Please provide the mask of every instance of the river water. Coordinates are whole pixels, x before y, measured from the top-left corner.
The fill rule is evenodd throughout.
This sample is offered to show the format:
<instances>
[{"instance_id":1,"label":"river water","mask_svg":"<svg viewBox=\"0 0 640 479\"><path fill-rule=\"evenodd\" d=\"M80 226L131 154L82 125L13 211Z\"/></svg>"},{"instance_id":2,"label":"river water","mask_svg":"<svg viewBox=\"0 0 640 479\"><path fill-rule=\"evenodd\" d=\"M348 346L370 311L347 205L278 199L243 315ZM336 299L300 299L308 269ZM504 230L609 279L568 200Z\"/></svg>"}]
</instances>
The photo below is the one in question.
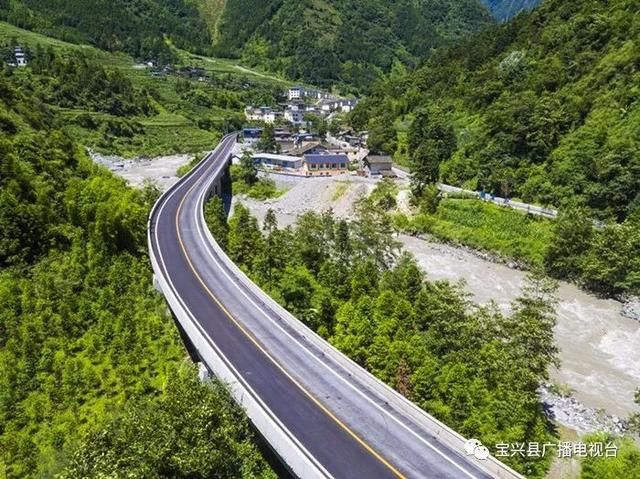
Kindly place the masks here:
<instances>
[{"instance_id":1,"label":"river water","mask_svg":"<svg viewBox=\"0 0 640 479\"><path fill-rule=\"evenodd\" d=\"M557 312L558 320L555 335L560 352L561 366L552 372L552 379L555 383L568 386L574 391L574 397L587 407L603 409L609 414L625 417L639 409L633 402L634 391L640 387L640 322L625 317L620 314L621 304L617 301L599 299L584 292L572 284L561 282L559 287ZM475 301L482 304L494 300L504 312L508 311L510 302L519 295L526 273L483 259L470 252L447 245L429 242L415 237L402 235L400 239L407 250L414 255L430 279L456 281L465 280L465 289L471 293Z\"/></svg>"}]
</instances>

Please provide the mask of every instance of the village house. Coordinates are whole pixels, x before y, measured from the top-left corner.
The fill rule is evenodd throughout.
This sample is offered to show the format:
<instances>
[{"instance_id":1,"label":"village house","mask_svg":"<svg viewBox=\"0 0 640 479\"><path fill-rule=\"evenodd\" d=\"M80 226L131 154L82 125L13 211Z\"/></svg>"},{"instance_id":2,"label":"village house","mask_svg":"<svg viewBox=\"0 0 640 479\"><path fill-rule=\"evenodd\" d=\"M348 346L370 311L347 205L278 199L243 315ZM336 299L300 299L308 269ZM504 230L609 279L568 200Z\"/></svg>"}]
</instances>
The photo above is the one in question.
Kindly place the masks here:
<instances>
[{"instance_id":1,"label":"village house","mask_svg":"<svg viewBox=\"0 0 640 479\"><path fill-rule=\"evenodd\" d=\"M319 107L321 111L325 113L329 113L335 110L335 106L336 102L333 100L325 99L319 103Z\"/></svg>"},{"instance_id":2,"label":"village house","mask_svg":"<svg viewBox=\"0 0 640 479\"><path fill-rule=\"evenodd\" d=\"M329 153L329 148L325 145L319 142L309 141L311 142L294 141L293 147L287 151L288 154L301 157L307 154L324 154Z\"/></svg>"},{"instance_id":3,"label":"village house","mask_svg":"<svg viewBox=\"0 0 640 479\"><path fill-rule=\"evenodd\" d=\"M264 106L257 108L249 106L245 108L245 117L250 121L261 121L265 123L271 124L275 123L277 119L282 113L275 110L270 107Z\"/></svg>"},{"instance_id":4,"label":"village house","mask_svg":"<svg viewBox=\"0 0 640 479\"><path fill-rule=\"evenodd\" d=\"M304 172L306 176L329 176L348 173L349 158L344 154L306 154L303 156Z\"/></svg>"},{"instance_id":5,"label":"village house","mask_svg":"<svg viewBox=\"0 0 640 479\"><path fill-rule=\"evenodd\" d=\"M25 51L23 49L21 46L16 46L14 50L14 58L15 62L13 62L9 63L10 66L25 67L28 63Z\"/></svg>"},{"instance_id":6,"label":"village house","mask_svg":"<svg viewBox=\"0 0 640 479\"><path fill-rule=\"evenodd\" d=\"M354 99L348 99L344 100L341 100L338 102L337 109L340 109L342 112L347 113L353 111L353 110L358 102Z\"/></svg>"},{"instance_id":7,"label":"village house","mask_svg":"<svg viewBox=\"0 0 640 479\"><path fill-rule=\"evenodd\" d=\"M253 155L255 164L265 168L277 171L285 170L296 171L301 169L303 165L303 159L299 157L278 154L264 153L257 153Z\"/></svg>"},{"instance_id":8,"label":"village house","mask_svg":"<svg viewBox=\"0 0 640 479\"><path fill-rule=\"evenodd\" d=\"M244 141L249 143L254 142L261 138L263 132L263 128L253 127L247 127L243 128L242 135Z\"/></svg>"},{"instance_id":9,"label":"village house","mask_svg":"<svg viewBox=\"0 0 640 479\"><path fill-rule=\"evenodd\" d=\"M282 142L286 142L291 140L292 136L292 132L287 129L283 128L275 128L274 130L274 134L276 141Z\"/></svg>"},{"instance_id":10,"label":"village house","mask_svg":"<svg viewBox=\"0 0 640 479\"><path fill-rule=\"evenodd\" d=\"M364 159L365 171L368 176L394 177L396 176L392 169L392 160L391 156L385 155L369 155Z\"/></svg>"},{"instance_id":11,"label":"village house","mask_svg":"<svg viewBox=\"0 0 640 479\"><path fill-rule=\"evenodd\" d=\"M287 108L284 113L284 119L289 122L295 125L299 125L304 123L304 117L305 113L303 110Z\"/></svg>"},{"instance_id":12,"label":"village house","mask_svg":"<svg viewBox=\"0 0 640 479\"><path fill-rule=\"evenodd\" d=\"M289 100L301 99L304 97L305 91L304 87L298 86L297 86L290 88L288 91L288 95L287 95Z\"/></svg>"}]
</instances>

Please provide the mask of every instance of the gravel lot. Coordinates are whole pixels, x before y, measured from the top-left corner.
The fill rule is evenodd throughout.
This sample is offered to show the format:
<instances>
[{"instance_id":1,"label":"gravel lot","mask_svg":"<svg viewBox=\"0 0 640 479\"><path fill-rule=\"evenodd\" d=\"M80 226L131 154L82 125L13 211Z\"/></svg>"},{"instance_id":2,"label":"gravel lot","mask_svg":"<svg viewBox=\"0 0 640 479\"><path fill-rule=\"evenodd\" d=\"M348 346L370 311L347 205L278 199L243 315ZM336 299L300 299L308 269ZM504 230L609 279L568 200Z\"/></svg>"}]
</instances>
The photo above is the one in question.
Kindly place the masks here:
<instances>
[{"instance_id":1,"label":"gravel lot","mask_svg":"<svg viewBox=\"0 0 640 479\"><path fill-rule=\"evenodd\" d=\"M179 180L176 174L177 169L181 166L189 162L195 156L191 154L182 154L163 156L152 158L138 158L129 160L125 160L117 156L108 156L90 152L90 155L95 162L101 164L126 180L132 186L139 187L147 180L154 182L164 191Z\"/></svg>"},{"instance_id":2,"label":"gravel lot","mask_svg":"<svg viewBox=\"0 0 640 479\"><path fill-rule=\"evenodd\" d=\"M263 201L254 200L245 196L234 197L233 203L240 202L249 208L261 222L269 208L273 209L276 213L280 226L287 226L293 224L298 216L306 211L312 211L321 212L331 208L338 216L345 217L351 216L353 203L359 198L368 195L375 187L377 180L344 174L337 177L309 178L272 174L263 174L275 181L277 188L286 191L280 198Z\"/></svg>"}]
</instances>

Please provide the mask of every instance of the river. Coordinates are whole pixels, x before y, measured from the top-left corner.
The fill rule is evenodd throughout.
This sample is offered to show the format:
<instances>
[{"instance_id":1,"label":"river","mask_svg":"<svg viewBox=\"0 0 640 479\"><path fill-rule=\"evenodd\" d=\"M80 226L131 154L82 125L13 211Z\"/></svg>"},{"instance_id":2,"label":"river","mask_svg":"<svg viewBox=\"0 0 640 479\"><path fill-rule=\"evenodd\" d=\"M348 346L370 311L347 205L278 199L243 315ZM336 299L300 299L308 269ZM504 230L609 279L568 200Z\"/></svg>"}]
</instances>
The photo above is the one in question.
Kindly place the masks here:
<instances>
[{"instance_id":1,"label":"river","mask_svg":"<svg viewBox=\"0 0 640 479\"><path fill-rule=\"evenodd\" d=\"M602 409L608 414L624 418L639 410L633 401L635 389L640 388L640 322L620 315L621 304L613 300L599 299L566 282L561 282L559 286L557 312L558 321L555 332L561 365L551 373L551 382L573 390L573 397L579 404L561 404L560 409L570 409L573 416L565 425L586 432L599 427L586 424L584 428L579 428L584 418L598 416L597 410ZM526 273L486 259L470 251L401 234L400 239L406 249L414 255L431 280L445 279L454 282L465 280L467 290L476 302L483 304L493 299L506 313L510 304L520 293ZM307 210L321 211L330 207L339 216L348 216L356 198L369 192L374 186L370 180L350 177L342 179L323 178L312 181L274 176L278 187L289 190L278 199L262 202L245 198L241 199L261 221L268 208L273 208L282 227L294 223L298 215ZM347 189L338 189L338 183L349 181ZM591 409L584 412L583 407Z\"/></svg>"},{"instance_id":2,"label":"river","mask_svg":"<svg viewBox=\"0 0 640 479\"><path fill-rule=\"evenodd\" d=\"M590 408L603 409L608 413L624 417L638 410L633 400L634 392L640 385L640 322L625 317L620 314L621 303L613 300L599 299L566 282L560 282L558 291L557 322L555 336L560 352L561 367L552 371L552 380L556 383L570 387L578 401ZM456 281L465 280L465 290L471 293L475 301L482 304L494 299L503 311L508 311L510 302L519 295L526 273L482 258L470 252L447 245L430 242L403 234L400 238L405 248L414 255L430 279Z\"/></svg>"}]
</instances>

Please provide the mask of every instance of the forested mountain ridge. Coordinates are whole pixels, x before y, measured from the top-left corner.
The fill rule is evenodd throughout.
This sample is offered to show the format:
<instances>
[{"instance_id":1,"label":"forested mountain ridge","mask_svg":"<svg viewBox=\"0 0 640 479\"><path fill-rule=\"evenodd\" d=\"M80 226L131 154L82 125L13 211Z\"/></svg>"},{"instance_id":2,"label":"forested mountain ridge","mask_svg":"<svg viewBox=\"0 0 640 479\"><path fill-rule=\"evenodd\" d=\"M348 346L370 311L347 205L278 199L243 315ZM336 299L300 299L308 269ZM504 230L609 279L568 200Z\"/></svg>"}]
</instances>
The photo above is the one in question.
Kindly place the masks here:
<instances>
[{"instance_id":1,"label":"forested mountain ridge","mask_svg":"<svg viewBox=\"0 0 640 479\"><path fill-rule=\"evenodd\" d=\"M388 71L396 60L411 64L448 39L466 35L492 23L489 12L476 0L397 0L391 1L373 0L322 0L318 1L276 0L257 2L242 0L228 0L219 24L215 50L222 55L241 56L247 62L280 72L289 78L307 80L323 85L337 81L360 86L367 85L383 71Z\"/></svg>"},{"instance_id":2,"label":"forested mountain ridge","mask_svg":"<svg viewBox=\"0 0 640 479\"><path fill-rule=\"evenodd\" d=\"M483 0L483 2L491 11L497 19L505 21L510 19L522 11L526 10L530 10L537 6L542 0Z\"/></svg>"},{"instance_id":3,"label":"forested mountain ridge","mask_svg":"<svg viewBox=\"0 0 640 479\"><path fill-rule=\"evenodd\" d=\"M369 85L396 62L414 65L433 48L449 40L477 31L494 22L490 13L479 0L294 0L236 0L220 1L160 0L108 1L100 0L58 2L54 0L0 0L0 19L17 26L76 43L88 43L110 51L124 51L141 60L151 59L168 63L174 59L172 45L191 52L240 58L251 66L259 66L295 80L303 80L320 85L339 83L361 87Z\"/></svg>"},{"instance_id":4,"label":"forested mountain ridge","mask_svg":"<svg viewBox=\"0 0 640 479\"><path fill-rule=\"evenodd\" d=\"M170 40L175 46L197 53L205 53L211 50L211 35L207 24L200 11L194 3L186 0L74 0L61 2L56 0L0 0L0 19L22 28L35 31L73 43L88 43L105 50L126 52L140 59L151 59L159 61L170 61L173 56L166 40Z\"/></svg>"},{"instance_id":5,"label":"forested mountain ridge","mask_svg":"<svg viewBox=\"0 0 640 479\"><path fill-rule=\"evenodd\" d=\"M375 149L387 151L446 182L539 203L560 206L572 201L588 208L592 216L621 220L640 208L640 44L639 6L633 0L577 1L548 0L531 13L521 15L510 22L438 51L417 71L405 75L396 74L379 83L370 97L360 104L352 118L355 127L370 129L370 145Z\"/></svg>"}]
</instances>

